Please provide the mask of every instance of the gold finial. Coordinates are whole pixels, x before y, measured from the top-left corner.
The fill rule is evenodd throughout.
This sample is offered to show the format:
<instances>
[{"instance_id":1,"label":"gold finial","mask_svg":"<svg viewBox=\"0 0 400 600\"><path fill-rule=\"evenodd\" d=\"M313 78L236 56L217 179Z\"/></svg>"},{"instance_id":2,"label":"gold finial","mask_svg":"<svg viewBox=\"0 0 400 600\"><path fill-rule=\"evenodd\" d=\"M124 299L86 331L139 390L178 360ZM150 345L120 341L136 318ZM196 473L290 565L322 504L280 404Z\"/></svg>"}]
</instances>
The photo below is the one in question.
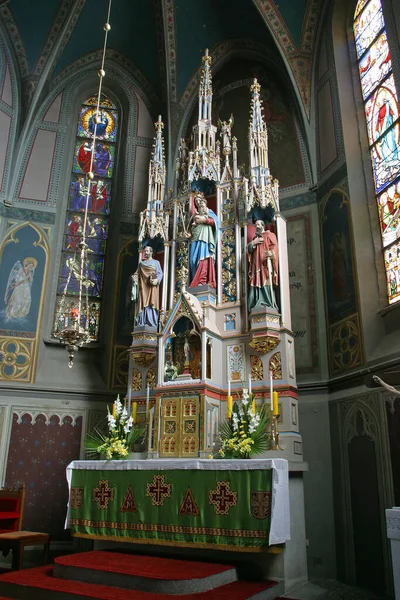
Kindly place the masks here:
<instances>
[{"instance_id":1,"label":"gold finial","mask_svg":"<svg viewBox=\"0 0 400 600\"><path fill-rule=\"evenodd\" d=\"M250 88L252 92L259 94L261 87L256 78L254 78L253 83Z\"/></svg>"},{"instance_id":2,"label":"gold finial","mask_svg":"<svg viewBox=\"0 0 400 600\"><path fill-rule=\"evenodd\" d=\"M202 58L202 62L204 65L209 67L210 66L212 61L212 57L209 54L208 48L205 49L205 54Z\"/></svg>"},{"instance_id":3,"label":"gold finial","mask_svg":"<svg viewBox=\"0 0 400 600\"><path fill-rule=\"evenodd\" d=\"M157 122L155 123L154 124L156 132L162 132L164 125L162 121L161 115L159 115L158 118Z\"/></svg>"}]
</instances>

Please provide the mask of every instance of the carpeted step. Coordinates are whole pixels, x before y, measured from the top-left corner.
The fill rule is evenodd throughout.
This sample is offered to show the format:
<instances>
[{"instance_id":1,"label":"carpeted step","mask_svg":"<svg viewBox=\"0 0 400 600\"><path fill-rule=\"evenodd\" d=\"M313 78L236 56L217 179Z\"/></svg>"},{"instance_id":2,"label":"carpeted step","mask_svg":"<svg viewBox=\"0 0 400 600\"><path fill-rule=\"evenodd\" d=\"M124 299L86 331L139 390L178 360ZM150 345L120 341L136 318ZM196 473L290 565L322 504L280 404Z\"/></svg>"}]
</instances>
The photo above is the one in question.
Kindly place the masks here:
<instances>
[{"instance_id":1,"label":"carpeted step","mask_svg":"<svg viewBox=\"0 0 400 600\"><path fill-rule=\"evenodd\" d=\"M21 600L80 600L91 598L98 600L271 600L276 597L273 592L276 582L269 581L257 582L236 581L209 591L191 594L167 594L123 589L109 586L93 584L54 578L52 566L42 566L15 572L0 576L0 589L11 598Z\"/></svg>"},{"instance_id":2,"label":"carpeted step","mask_svg":"<svg viewBox=\"0 0 400 600\"><path fill-rule=\"evenodd\" d=\"M174 594L184 594L204 592L232 582L237 580L236 568L230 565L155 557L108 551L94 551L59 557L55 559L53 576L59 578L128 589L140 590L157 593Z\"/></svg>"}]
</instances>

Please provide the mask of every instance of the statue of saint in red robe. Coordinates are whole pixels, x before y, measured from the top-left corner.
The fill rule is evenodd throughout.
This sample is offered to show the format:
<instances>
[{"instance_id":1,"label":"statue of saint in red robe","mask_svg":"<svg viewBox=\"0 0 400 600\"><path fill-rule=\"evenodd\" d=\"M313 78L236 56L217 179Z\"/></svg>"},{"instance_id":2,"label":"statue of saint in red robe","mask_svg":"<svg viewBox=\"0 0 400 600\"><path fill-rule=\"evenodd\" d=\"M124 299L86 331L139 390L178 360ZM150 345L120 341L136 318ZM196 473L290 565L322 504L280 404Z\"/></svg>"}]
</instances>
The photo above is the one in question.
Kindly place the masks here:
<instances>
[{"instance_id":1,"label":"statue of saint in red robe","mask_svg":"<svg viewBox=\"0 0 400 600\"><path fill-rule=\"evenodd\" d=\"M248 245L249 275L249 287L248 306L250 311L254 308L267 307L279 310L276 302L274 288L278 283L278 247L276 235L270 231L265 231L265 226L263 220L259 220L255 222L256 228L256 235Z\"/></svg>"}]
</instances>

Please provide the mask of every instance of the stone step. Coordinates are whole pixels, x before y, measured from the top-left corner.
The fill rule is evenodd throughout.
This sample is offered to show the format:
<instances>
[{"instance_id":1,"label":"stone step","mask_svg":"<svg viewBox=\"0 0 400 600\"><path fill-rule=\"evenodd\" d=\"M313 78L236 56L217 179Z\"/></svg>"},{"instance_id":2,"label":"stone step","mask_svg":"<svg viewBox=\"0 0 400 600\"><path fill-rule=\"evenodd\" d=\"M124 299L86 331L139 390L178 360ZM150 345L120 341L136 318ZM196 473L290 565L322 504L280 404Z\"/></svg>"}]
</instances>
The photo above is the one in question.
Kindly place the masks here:
<instances>
[{"instance_id":1,"label":"stone step","mask_svg":"<svg viewBox=\"0 0 400 600\"><path fill-rule=\"evenodd\" d=\"M57 578L111 586L127 589L141 590L149 592L181 595L208 591L237 580L236 566L207 562L172 559L109 551L93 551L55 558L53 575Z\"/></svg>"}]
</instances>

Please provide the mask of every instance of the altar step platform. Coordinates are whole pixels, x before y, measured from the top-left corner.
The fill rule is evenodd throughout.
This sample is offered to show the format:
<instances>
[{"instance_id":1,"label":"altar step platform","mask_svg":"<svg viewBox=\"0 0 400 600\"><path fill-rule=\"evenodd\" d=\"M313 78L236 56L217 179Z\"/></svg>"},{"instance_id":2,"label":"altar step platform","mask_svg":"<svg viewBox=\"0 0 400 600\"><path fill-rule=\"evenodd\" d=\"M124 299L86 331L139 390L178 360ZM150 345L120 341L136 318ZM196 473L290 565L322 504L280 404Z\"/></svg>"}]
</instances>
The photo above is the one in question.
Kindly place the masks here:
<instances>
[{"instance_id":1,"label":"altar step platform","mask_svg":"<svg viewBox=\"0 0 400 600\"><path fill-rule=\"evenodd\" d=\"M54 564L18 571L14 571L0 576L0 592L9 599L26 600L85 600L92 598L100 600L278 600L283 590L283 583L276 581L246 581L238 578L238 572L235 565L198 561L181 560L108 551L93 551L56 558Z\"/></svg>"}]
</instances>

